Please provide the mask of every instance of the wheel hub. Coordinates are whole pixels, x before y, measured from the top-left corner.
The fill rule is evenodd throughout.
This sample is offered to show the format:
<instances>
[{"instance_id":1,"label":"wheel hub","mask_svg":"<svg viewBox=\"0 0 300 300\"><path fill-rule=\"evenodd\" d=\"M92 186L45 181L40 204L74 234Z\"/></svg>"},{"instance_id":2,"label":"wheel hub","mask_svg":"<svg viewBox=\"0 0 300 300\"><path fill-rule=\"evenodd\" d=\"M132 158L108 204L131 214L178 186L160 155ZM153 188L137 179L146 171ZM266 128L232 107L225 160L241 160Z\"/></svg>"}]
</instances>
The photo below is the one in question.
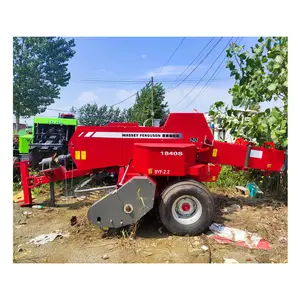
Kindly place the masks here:
<instances>
[{"instance_id":1,"label":"wheel hub","mask_svg":"<svg viewBox=\"0 0 300 300\"><path fill-rule=\"evenodd\" d=\"M176 200L173 204L172 207L172 214L176 221L182 224L188 225L198 221L202 214L202 207L199 200L192 196L188 195L186 196L182 196L177 199Z\"/></svg>"},{"instance_id":2,"label":"wheel hub","mask_svg":"<svg viewBox=\"0 0 300 300\"><path fill-rule=\"evenodd\" d=\"M183 203L182 206L182 210L185 211L189 211L190 209L190 207L189 203Z\"/></svg>"}]
</instances>

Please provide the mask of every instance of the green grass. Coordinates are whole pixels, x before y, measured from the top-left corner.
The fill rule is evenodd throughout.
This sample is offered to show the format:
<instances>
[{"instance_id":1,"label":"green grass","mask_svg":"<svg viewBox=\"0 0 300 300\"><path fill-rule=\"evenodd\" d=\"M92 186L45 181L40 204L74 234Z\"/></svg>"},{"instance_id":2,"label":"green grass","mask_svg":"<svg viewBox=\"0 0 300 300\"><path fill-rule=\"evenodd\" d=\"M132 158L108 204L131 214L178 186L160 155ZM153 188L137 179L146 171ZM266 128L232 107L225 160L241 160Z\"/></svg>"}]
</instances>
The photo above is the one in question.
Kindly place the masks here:
<instances>
[{"instance_id":1,"label":"green grass","mask_svg":"<svg viewBox=\"0 0 300 300\"><path fill-rule=\"evenodd\" d=\"M242 186L246 186L246 185L248 181L249 183L250 179L249 173L242 171L236 172L238 171L234 171L232 167L228 166L223 166L218 179L216 182L209 182L206 184L209 188L218 187L234 188L237 185Z\"/></svg>"},{"instance_id":2,"label":"green grass","mask_svg":"<svg viewBox=\"0 0 300 300\"><path fill-rule=\"evenodd\" d=\"M81 178L74 178L72 182L72 179L71 179L55 182L54 185L55 190L63 190L67 187L69 192L70 188L74 189L77 184L83 179ZM50 189L48 184L43 184L43 185L34 188L32 191L33 196L36 196L42 193L42 194L46 193L50 193ZM16 177L15 183L14 181L13 184L13 192L19 192L22 190L21 179L20 177ZM32 170L30 175L34 175L38 174L37 172L33 171Z\"/></svg>"}]
</instances>

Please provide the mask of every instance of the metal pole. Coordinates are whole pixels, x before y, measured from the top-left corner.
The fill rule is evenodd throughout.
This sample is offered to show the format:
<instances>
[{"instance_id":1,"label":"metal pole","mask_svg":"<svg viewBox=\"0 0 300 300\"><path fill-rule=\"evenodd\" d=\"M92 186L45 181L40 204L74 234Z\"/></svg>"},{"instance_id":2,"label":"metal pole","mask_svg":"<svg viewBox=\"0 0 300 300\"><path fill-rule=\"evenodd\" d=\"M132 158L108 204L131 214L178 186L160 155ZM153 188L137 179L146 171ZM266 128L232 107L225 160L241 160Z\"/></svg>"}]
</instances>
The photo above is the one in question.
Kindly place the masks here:
<instances>
[{"instance_id":1,"label":"metal pole","mask_svg":"<svg viewBox=\"0 0 300 300\"><path fill-rule=\"evenodd\" d=\"M152 109L151 113L152 121L152 126L154 126L154 102L153 104L154 100L153 89L154 89L153 84L153 77L151 77L151 81L152 93L151 92L152 100Z\"/></svg>"},{"instance_id":2,"label":"metal pole","mask_svg":"<svg viewBox=\"0 0 300 300\"><path fill-rule=\"evenodd\" d=\"M251 150L252 145L249 143L247 147L246 157L245 161L244 168L248 168L249 161Z\"/></svg>"},{"instance_id":3,"label":"metal pole","mask_svg":"<svg viewBox=\"0 0 300 300\"><path fill-rule=\"evenodd\" d=\"M55 195L54 186L54 182L51 182L49 183L50 187L50 194L49 207L55 207Z\"/></svg>"}]
</instances>

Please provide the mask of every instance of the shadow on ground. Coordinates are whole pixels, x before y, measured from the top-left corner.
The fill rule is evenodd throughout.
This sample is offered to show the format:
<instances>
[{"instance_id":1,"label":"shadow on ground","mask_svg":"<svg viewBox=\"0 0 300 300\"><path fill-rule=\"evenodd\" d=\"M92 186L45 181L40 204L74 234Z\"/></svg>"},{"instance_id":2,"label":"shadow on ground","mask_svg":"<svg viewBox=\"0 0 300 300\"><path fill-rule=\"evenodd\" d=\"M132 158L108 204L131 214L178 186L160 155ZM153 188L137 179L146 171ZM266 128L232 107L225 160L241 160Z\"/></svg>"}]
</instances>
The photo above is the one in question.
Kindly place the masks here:
<instances>
[{"instance_id":1,"label":"shadow on ground","mask_svg":"<svg viewBox=\"0 0 300 300\"><path fill-rule=\"evenodd\" d=\"M239 205L240 209L248 206L249 207L260 209L266 208L266 207L274 209L281 207L287 206L286 200L274 200L272 197L253 198L236 195L230 196L226 194L216 193L212 193L215 200L215 211L214 222L219 223L223 223L231 220L228 213L224 213L224 209L233 205Z\"/></svg>"}]
</instances>

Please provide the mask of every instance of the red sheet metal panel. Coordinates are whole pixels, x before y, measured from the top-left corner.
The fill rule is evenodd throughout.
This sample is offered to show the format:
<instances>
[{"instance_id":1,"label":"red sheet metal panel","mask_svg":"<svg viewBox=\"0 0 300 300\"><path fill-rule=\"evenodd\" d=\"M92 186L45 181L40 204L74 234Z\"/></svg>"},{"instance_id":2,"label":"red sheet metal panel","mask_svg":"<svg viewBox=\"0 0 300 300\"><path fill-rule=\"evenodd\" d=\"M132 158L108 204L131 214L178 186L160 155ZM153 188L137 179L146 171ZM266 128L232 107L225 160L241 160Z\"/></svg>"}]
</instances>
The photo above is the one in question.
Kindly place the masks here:
<instances>
[{"instance_id":1,"label":"red sheet metal panel","mask_svg":"<svg viewBox=\"0 0 300 300\"><path fill-rule=\"evenodd\" d=\"M228 165L243 168L245 165L247 154L248 146L239 144L233 144L215 141L212 147L210 147L209 151L200 154L200 162L204 163L208 163ZM284 164L284 151L280 150L260 147L252 146L249 154L248 169L259 169L263 170L279 172Z\"/></svg>"},{"instance_id":2,"label":"red sheet metal panel","mask_svg":"<svg viewBox=\"0 0 300 300\"><path fill-rule=\"evenodd\" d=\"M128 164L129 159L133 157L133 149L135 143L143 143L147 142L156 143L186 143L193 144L200 147L205 136L210 139L214 139L203 114L201 113L174 113L169 115L163 127L154 127L132 126L132 122L128 126L124 123L120 125L111 123L110 126L78 126L69 143L70 154L75 162L77 168L84 170L103 168L111 166L124 166Z\"/></svg>"},{"instance_id":3,"label":"red sheet metal panel","mask_svg":"<svg viewBox=\"0 0 300 300\"><path fill-rule=\"evenodd\" d=\"M185 176L189 171L189 167L196 163L196 146L191 144L157 143L136 143L134 149L134 156L132 165L135 171L152 176Z\"/></svg>"}]
</instances>

